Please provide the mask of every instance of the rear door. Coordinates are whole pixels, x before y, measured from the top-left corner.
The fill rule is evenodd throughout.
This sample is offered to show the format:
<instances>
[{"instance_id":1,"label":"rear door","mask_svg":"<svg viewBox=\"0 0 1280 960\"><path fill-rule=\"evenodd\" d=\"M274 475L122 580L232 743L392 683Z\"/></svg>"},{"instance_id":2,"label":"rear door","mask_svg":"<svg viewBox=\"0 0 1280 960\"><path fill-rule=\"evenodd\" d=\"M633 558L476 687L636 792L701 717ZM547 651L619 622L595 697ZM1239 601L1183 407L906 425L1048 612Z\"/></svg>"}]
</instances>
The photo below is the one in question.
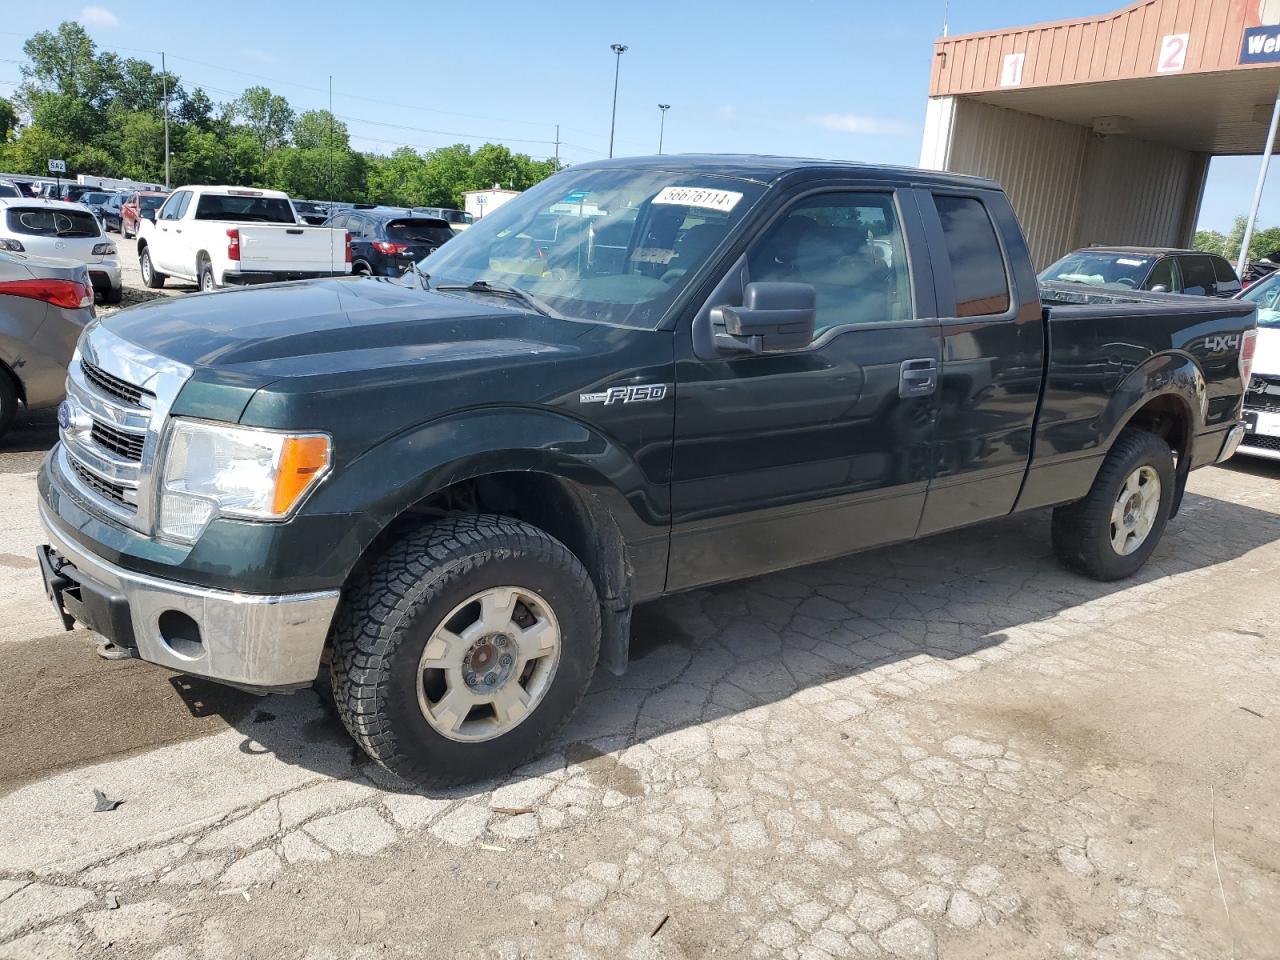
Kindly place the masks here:
<instances>
[{"instance_id":1,"label":"rear door","mask_svg":"<svg viewBox=\"0 0 1280 960\"><path fill-rule=\"evenodd\" d=\"M676 444L673 461L673 521L668 590L799 565L915 535L928 483L940 343L927 257L909 258L926 247L912 190L903 183L822 187L799 194L759 231L694 320L691 336L677 344ZM809 347L783 353L752 355L719 353L708 338L710 308L741 303L746 282L787 281L814 285L817 297L816 334Z\"/></svg>"},{"instance_id":2,"label":"rear door","mask_svg":"<svg viewBox=\"0 0 1280 960\"><path fill-rule=\"evenodd\" d=\"M937 422L932 451L932 477L920 529L921 535L1010 513L1015 503L1029 462L1043 374L1044 328L1038 285L1020 228L1005 196L997 191L936 189L918 191L934 269L937 301L941 312L942 370Z\"/></svg>"}]
</instances>

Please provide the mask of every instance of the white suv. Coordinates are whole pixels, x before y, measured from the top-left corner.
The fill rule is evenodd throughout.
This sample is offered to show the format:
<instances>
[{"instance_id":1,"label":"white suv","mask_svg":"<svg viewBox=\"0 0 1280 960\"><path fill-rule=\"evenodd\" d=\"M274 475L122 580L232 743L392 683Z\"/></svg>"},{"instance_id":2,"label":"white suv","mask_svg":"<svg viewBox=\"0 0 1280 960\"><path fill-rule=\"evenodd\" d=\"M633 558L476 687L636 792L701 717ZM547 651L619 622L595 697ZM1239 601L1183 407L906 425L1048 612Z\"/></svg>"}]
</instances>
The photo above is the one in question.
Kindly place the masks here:
<instances>
[{"instance_id":1,"label":"white suv","mask_svg":"<svg viewBox=\"0 0 1280 960\"><path fill-rule=\"evenodd\" d=\"M116 246L104 233L94 214L81 204L35 198L0 198L0 250L67 260L87 266L94 291L108 304L120 303L122 297L121 269Z\"/></svg>"}]
</instances>

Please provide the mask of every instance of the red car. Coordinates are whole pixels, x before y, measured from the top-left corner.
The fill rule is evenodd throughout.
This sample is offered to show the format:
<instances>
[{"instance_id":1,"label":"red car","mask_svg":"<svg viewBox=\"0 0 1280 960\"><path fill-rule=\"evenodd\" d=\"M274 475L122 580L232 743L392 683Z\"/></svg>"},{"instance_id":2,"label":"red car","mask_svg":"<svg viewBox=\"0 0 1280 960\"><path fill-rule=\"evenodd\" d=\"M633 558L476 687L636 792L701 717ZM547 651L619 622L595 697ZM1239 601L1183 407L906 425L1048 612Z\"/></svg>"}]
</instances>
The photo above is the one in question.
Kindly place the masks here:
<instances>
[{"instance_id":1,"label":"red car","mask_svg":"<svg viewBox=\"0 0 1280 960\"><path fill-rule=\"evenodd\" d=\"M140 219L148 213L152 215L147 219L153 219L155 212L162 206L168 195L161 192L138 192L129 195L121 208L121 231L123 239L129 239L137 236Z\"/></svg>"}]
</instances>

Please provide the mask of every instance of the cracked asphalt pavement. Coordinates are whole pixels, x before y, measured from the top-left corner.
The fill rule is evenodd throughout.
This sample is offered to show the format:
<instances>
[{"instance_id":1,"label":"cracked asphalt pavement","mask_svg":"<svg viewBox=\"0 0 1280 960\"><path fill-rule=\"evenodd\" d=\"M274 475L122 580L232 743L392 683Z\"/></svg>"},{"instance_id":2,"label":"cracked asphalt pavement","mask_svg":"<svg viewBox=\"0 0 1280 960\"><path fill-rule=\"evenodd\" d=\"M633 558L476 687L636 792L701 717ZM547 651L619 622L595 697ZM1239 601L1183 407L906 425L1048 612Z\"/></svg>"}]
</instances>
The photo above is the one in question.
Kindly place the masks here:
<instances>
[{"instance_id":1,"label":"cracked asphalt pavement","mask_svg":"<svg viewBox=\"0 0 1280 960\"><path fill-rule=\"evenodd\" d=\"M1150 564L1135 581L1101 585L1061 571L1048 550L1048 514L1040 513L647 605L637 612L630 673L598 677L577 718L547 753L503 780L437 793L415 792L365 760L343 734L322 689L261 699L134 662L102 662L87 631L61 632L38 580L34 469L56 434L50 415L34 415L0 443L0 808L0 958L147 958L151 960L458 958L786 958L1259 958L1280 956L1280 650L1280 465L1243 460L1194 473L1185 504ZM121 805L94 813L94 789Z\"/></svg>"}]
</instances>

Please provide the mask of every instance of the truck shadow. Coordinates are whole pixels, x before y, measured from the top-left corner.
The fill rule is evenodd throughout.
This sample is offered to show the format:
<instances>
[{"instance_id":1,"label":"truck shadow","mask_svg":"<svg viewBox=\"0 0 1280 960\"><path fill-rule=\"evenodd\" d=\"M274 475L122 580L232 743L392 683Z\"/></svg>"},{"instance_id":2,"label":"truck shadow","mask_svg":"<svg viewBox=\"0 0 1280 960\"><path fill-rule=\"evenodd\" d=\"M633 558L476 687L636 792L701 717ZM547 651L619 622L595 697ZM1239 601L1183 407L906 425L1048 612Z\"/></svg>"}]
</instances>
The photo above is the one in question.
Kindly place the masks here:
<instances>
[{"instance_id":1,"label":"truck shadow","mask_svg":"<svg viewBox=\"0 0 1280 960\"><path fill-rule=\"evenodd\" d=\"M750 712L796 695L813 704L815 722L855 729L858 715L881 700L906 698L960 675L949 663L987 659L993 649L1012 639L1039 641L1116 623L1131 602L1134 614L1146 611L1181 576L1227 562L1280 539L1280 514L1190 493L1154 556L1137 578L1102 584L1065 572L1052 556L1047 510L808 567L663 599L638 608L634 619L631 669L621 678L599 672L576 716L545 753L504 781L508 783L577 765L594 781L628 796L644 791L639 772L620 759L621 751L642 744L675 757L705 735L699 725L717 719ZM334 776L367 776L384 789L413 792L353 748L322 689L293 698L307 707L274 696L226 721L246 736L243 748ZM443 792L452 797L483 793L499 784L488 782Z\"/></svg>"}]
</instances>

